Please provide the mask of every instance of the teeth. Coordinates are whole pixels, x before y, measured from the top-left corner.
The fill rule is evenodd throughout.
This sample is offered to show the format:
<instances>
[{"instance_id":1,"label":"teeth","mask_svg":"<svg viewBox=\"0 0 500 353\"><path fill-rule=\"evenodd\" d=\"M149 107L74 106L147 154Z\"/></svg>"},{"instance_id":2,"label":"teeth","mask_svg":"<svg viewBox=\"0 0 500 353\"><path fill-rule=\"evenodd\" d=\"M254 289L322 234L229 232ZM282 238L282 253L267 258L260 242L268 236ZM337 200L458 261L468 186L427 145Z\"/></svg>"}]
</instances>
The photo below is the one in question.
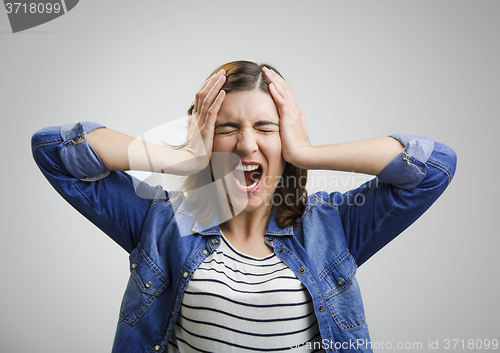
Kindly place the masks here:
<instances>
[{"instance_id":1,"label":"teeth","mask_svg":"<svg viewBox=\"0 0 500 353\"><path fill-rule=\"evenodd\" d=\"M237 181L238 183L242 188L247 189L251 189L255 187L258 183L259 180L255 180L253 184L248 186L244 185L241 185L240 181L238 179Z\"/></svg>"},{"instance_id":2,"label":"teeth","mask_svg":"<svg viewBox=\"0 0 500 353\"><path fill-rule=\"evenodd\" d=\"M237 169L243 171L251 171L255 170L259 168L259 165L256 164L252 165L246 165L238 164L236 168Z\"/></svg>"}]
</instances>

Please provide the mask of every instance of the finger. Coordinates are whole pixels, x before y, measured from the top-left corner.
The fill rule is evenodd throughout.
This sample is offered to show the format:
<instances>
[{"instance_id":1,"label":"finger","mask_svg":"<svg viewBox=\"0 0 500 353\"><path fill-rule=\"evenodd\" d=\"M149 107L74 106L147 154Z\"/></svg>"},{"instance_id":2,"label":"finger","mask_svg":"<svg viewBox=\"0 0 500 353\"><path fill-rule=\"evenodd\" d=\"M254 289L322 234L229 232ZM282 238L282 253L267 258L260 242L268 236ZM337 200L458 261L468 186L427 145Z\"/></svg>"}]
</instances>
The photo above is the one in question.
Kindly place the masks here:
<instances>
[{"instance_id":1,"label":"finger","mask_svg":"<svg viewBox=\"0 0 500 353\"><path fill-rule=\"evenodd\" d=\"M288 98L294 105L295 103L295 99L292 87L279 75L273 71L272 73L275 79L275 82L281 91L282 96Z\"/></svg>"},{"instance_id":2,"label":"finger","mask_svg":"<svg viewBox=\"0 0 500 353\"><path fill-rule=\"evenodd\" d=\"M272 70L268 69L265 73L266 77L274 84L282 97L285 98L289 99L291 102L295 102L294 96L291 87L282 77Z\"/></svg>"},{"instance_id":3,"label":"finger","mask_svg":"<svg viewBox=\"0 0 500 353\"><path fill-rule=\"evenodd\" d=\"M206 94L209 90L213 84L214 81L219 77L223 70L220 70L217 74L213 75L205 81L204 85L202 87L197 93L195 96L195 103L194 112L198 114L201 109L201 107Z\"/></svg>"},{"instance_id":4,"label":"finger","mask_svg":"<svg viewBox=\"0 0 500 353\"><path fill-rule=\"evenodd\" d=\"M226 80L226 76L219 76L218 80L216 81L204 99L200 112L202 119L206 116L208 110L212 105L219 93Z\"/></svg>"},{"instance_id":5,"label":"finger","mask_svg":"<svg viewBox=\"0 0 500 353\"><path fill-rule=\"evenodd\" d=\"M216 119L226 95L226 93L224 90L220 90L220 91L210 107L207 113L206 126L211 127L213 128L215 125Z\"/></svg>"},{"instance_id":6,"label":"finger","mask_svg":"<svg viewBox=\"0 0 500 353\"><path fill-rule=\"evenodd\" d=\"M267 69L264 74L268 79L276 85L283 88L287 85L288 85L284 79L281 76L271 69Z\"/></svg>"},{"instance_id":7,"label":"finger","mask_svg":"<svg viewBox=\"0 0 500 353\"><path fill-rule=\"evenodd\" d=\"M226 70L222 69L221 70L207 79L204 84L200 90L201 91L205 89L209 84L211 81L213 82L217 80L219 76L224 75L225 75L225 71Z\"/></svg>"},{"instance_id":8,"label":"finger","mask_svg":"<svg viewBox=\"0 0 500 353\"><path fill-rule=\"evenodd\" d=\"M195 98L195 104L193 112L195 113L199 113L204 97L204 93L206 88L210 83L213 79L215 75L206 80L201 89L196 93Z\"/></svg>"},{"instance_id":9,"label":"finger","mask_svg":"<svg viewBox=\"0 0 500 353\"><path fill-rule=\"evenodd\" d=\"M283 109L286 103L286 101L284 98L277 89L274 83L270 83L269 86L269 90L274 100L277 105L279 110Z\"/></svg>"},{"instance_id":10,"label":"finger","mask_svg":"<svg viewBox=\"0 0 500 353\"><path fill-rule=\"evenodd\" d=\"M207 95L213 87L218 81L221 77L225 77L225 72L226 71L222 70L216 74L211 77L206 83L203 88L199 93L198 96L199 101L198 110L197 112L200 113Z\"/></svg>"},{"instance_id":11,"label":"finger","mask_svg":"<svg viewBox=\"0 0 500 353\"><path fill-rule=\"evenodd\" d=\"M194 112L196 113L200 112L204 100L207 94L220 77L226 74L225 70L221 69L219 72L213 75L208 79L207 79L202 87L195 96L195 103Z\"/></svg>"}]
</instances>

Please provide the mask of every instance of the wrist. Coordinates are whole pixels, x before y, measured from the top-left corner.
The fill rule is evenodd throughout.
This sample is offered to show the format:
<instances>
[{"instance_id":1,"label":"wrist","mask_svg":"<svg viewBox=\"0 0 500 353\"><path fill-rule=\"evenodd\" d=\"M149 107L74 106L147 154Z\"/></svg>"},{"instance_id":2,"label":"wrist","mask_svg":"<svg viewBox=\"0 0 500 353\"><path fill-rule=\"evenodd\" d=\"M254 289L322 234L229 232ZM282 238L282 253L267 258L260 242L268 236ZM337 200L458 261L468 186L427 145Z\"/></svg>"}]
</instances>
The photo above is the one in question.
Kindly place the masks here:
<instances>
[{"instance_id":1,"label":"wrist","mask_svg":"<svg viewBox=\"0 0 500 353\"><path fill-rule=\"evenodd\" d=\"M179 158L179 163L176 169L178 169L175 174L188 175L196 174L206 168L208 164L210 159L208 155L197 156L190 151L186 150L177 151Z\"/></svg>"},{"instance_id":2,"label":"wrist","mask_svg":"<svg viewBox=\"0 0 500 353\"><path fill-rule=\"evenodd\" d=\"M316 146L312 146L312 145L308 143L297 149L297 151L294 155L288 162L294 165L299 168L304 169L316 169L314 166L314 159Z\"/></svg>"}]
</instances>

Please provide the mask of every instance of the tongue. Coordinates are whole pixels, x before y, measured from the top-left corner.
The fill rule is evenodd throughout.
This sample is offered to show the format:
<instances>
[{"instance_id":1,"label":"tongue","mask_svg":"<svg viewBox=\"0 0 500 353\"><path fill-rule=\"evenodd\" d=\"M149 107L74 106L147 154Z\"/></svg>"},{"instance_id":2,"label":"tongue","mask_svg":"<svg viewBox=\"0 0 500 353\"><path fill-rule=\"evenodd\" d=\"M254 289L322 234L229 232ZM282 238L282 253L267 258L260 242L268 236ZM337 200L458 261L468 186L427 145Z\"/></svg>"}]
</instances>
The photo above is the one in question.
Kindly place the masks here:
<instances>
[{"instance_id":1,"label":"tongue","mask_svg":"<svg viewBox=\"0 0 500 353\"><path fill-rule=\"evenodd\" d=\"M253 184L256 180L259 180L261 173L261 172L258 168L257 170L249 171L243 171L235 170L233 174L238 181L240 185L249 186Z\"/></svg>"},{"instance_id":2,"label":"tongue","mask_svg":"<svg viewBox=\"0 0 500 353\"><path fill-rule=\"evenodd\" d=\"M253 175L254 171L245 171L244 174L245 180L245 184L243 185L249 186L253 184L254 180L252 177L252 173Z\"/></svg>"},{"instance_id":3,"label":"tongue","mask_svg":"<svg viewBox=\"0 0 500 353\"><path fill-rule=\"evenodd\" d=\"M261 172L260 168L257 169L252 171L245 171L244 173L246 184L247 186L251 185L260 178Z\"/></svg>"}]
</instances>

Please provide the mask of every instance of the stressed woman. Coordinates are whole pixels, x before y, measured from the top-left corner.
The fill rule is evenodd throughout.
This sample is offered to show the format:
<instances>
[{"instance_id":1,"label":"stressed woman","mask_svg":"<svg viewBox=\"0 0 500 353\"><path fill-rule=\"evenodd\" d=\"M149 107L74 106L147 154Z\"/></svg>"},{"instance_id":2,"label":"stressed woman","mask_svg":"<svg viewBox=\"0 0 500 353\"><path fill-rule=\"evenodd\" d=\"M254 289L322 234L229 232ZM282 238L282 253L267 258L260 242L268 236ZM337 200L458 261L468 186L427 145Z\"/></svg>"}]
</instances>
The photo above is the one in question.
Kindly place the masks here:
<instances>
[{"instance_id":1,"label":"stressed woman","mask_svg":"<svg viewBox=\"0 0 500 353\"><path fill-rule=\"evenodd\" d=\"M34 158L47 179L69 203L130 253L130 278L122 303L113 352L317 352L321 351L372 352L360 293L355 274L358 267L415 221L441 195L455 174L456 156L450 148L426 138L402 134L356 142L314 146L308 142L304 114L296 105L292 89L274 67L245 61L224 64L212 74L197 94L189 112L185 144L176 149L150 144L105 128L97 123L84 122L43 129L33 135L32 145ZM376 175L374 179L346 193L332 192L306 193L307 169L350 171ZM186 176L183 190L168 192L159 187L151 187L123 172L132 169Z\"/></svg>"}]
</instances>

